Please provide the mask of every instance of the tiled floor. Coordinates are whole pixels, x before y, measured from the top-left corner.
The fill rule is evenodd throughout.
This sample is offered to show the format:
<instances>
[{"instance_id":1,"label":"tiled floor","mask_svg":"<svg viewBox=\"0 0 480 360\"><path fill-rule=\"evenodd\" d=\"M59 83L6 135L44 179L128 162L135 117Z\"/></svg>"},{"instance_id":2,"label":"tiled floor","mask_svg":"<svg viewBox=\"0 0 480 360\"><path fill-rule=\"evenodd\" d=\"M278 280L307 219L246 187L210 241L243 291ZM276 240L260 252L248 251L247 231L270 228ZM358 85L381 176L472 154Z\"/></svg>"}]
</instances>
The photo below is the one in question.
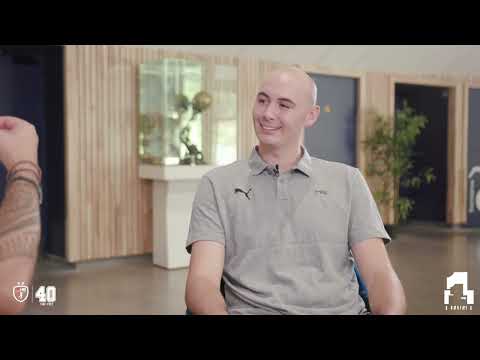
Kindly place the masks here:
<instances>
[{"instance_id":1,"label":"tiled floor","mask_svg":"<svg viewBox=\"0 0 480 360\"><path fill-rule=\"evenodd\" d=\"M34 290L42 285L46 286L51 285L56 286L56 302L54 306L40 306L37 299L28 305L25 314L55 314L132 315L181 314L185 312L184 293L187 273L186 269L168 271L152 265L152 256L142 256L129 258L112 260L82 265L75 269L56 263L49 262L40 264L39 268L34 280Z\"/></svg>"},{"instance_id":2,"label":"tiled floor","mask_svg":"<svg viewBox=\"0 0 480 360\"><path fill-rule=\"evenodd\" d=\"M399 232L398 236L389 247L390 258L404 286L407 297L409 314L480 314L480 263L480 230L462 229L451 229L444 227L433 227L427 224L418 224L408 227ZM443 294L446 287L446 277L452 275L453 272L464 272L468 272L468 286L475 291L475 303L472 307L472 311L445 311L445 306L443 302ZM460 298L462 291L460 284L451 289L456 296L456 300L452 300L452 304L459 305L463 303Z\"/></svg>"},{"instance_id":3,"label":"tiled floor","mask_svg":"<svg viewBox=\"0 0 480 360\"><path fill-rule=\"evenodd\" d=\"M185 310L184 293L187 269L168 271L152 265L151 256L142 256L123 259L118 259L79 265L76 269L51 260L39 264L34 282L35 289L42 285L56 285L56 302L53 307L40 306L34 297L35 302L29 304L24 314L131 314L135 315L154 314L183 314ZM480 230L451 229L444 227L425 224L416 224L401 229L392 243L388 247L389 254L403 284L407 295L409 314L480 314ZM443 302L443 291L446 285L446 277L455 272L467 271L469 276L469 288L475 290L475 303L472 311L446 311ZM460 286L455 286L454 295L460 294L461 290ZM452 304L461 304L460 299Z\"/></svg>"}]
</instances>

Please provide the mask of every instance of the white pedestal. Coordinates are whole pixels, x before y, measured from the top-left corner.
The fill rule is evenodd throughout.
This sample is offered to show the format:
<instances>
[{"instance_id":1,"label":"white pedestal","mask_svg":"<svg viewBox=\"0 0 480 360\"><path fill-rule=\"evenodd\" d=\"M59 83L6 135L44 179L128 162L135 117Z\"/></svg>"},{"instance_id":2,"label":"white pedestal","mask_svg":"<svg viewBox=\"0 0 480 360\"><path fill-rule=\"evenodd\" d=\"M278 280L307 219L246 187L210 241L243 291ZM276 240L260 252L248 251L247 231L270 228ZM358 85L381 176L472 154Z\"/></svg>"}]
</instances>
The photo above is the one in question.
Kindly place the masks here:
<instances>
[{"instance_id":1,"label":"white pedestal","mask_svg":"<svg viewBox=\"0 0 480 360\"><path fill-rule=\"evenodd\" d=\"M185 248L188 232L193 200L201 177L216 166L166 166L140 165L140 178L154 180L153 187L153 258L154 264L167 269L188 268L190 257Z\"/></svg>"}]
</instances>

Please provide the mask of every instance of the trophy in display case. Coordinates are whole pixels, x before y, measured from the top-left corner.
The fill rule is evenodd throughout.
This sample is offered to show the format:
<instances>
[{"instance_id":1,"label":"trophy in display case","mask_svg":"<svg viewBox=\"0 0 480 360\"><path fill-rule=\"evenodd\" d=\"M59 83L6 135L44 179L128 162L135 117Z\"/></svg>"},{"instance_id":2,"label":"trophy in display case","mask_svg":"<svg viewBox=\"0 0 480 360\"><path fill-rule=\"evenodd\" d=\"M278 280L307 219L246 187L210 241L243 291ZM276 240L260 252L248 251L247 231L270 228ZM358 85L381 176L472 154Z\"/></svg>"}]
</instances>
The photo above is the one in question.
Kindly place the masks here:
<instances>
[{"instance_id":1,"label":"trophy in display case","mask_svg":"<svg viewBox=\"0 0 480 360\"><path fill-rule=\"evenodd\" d=\"M140 65L140 114L139 137L139 154L142 162L158 165L193 165L206 164L202 149L202 117L211 106L212 102L212 96L204 90L203 67L202 63L178 59L164 59L159 61Z\"/></svg>"}]
</instances>

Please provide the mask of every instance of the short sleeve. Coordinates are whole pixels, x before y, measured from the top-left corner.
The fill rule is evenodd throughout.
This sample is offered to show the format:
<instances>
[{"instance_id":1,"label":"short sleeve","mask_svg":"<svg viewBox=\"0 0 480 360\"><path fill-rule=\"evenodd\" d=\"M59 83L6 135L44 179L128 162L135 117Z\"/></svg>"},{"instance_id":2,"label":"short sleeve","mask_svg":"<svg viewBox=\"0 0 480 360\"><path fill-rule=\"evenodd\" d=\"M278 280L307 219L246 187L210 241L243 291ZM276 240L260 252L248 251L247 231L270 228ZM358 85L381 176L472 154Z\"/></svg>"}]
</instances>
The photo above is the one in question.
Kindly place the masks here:
<instances>
[{"instance_id":1,"label":"short sleeve","mask_svg":"<svg viewBox=\"0 0 480 360\"><path fill-rule=\"evenodd\" d=\"M207 176L203 176L201 180L192 205L192 209L189 230L186 247L187 252L191 254L191 248L194 242L199 241L215 241L225 246L225 232L220 218L219 209L212 182Z\"/></svg>"},{"instance_id":2,"label":"short sleeve","mask_svg":"<svg viewBox=\"0 0 480 360\"><path fill-rule=\"evenodd\" d=\"M348 234L348 239L350 247L359 242L373 238L383 238L385 245L392 240L386 231L375 201L365 179L359 170L355 167L352 177L351 200Z\"/></svg>"}]
</instances>

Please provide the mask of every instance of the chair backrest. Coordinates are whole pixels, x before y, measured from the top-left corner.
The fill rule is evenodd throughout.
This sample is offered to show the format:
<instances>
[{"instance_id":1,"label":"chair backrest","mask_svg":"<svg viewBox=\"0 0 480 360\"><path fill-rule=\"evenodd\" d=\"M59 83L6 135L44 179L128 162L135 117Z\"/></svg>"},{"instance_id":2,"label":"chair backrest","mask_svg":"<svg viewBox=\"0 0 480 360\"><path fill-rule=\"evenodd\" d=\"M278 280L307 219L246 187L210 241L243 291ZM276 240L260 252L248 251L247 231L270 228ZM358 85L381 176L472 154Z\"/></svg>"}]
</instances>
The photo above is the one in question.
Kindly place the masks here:
<instances>
[{"instance_id":1,"label":"chair backrest","mask_svg":"<svg viewBox=\"0 0 480 360\"><path fill-rule=\"evenodd\" d=\"M369 312L371 311L370 308L368 296L368 291L366 286L360 275L359 271L356 265L354 265L354 269L359 285L359 294L365 303L367 311Z\"/></svg>"}]
</instances>

